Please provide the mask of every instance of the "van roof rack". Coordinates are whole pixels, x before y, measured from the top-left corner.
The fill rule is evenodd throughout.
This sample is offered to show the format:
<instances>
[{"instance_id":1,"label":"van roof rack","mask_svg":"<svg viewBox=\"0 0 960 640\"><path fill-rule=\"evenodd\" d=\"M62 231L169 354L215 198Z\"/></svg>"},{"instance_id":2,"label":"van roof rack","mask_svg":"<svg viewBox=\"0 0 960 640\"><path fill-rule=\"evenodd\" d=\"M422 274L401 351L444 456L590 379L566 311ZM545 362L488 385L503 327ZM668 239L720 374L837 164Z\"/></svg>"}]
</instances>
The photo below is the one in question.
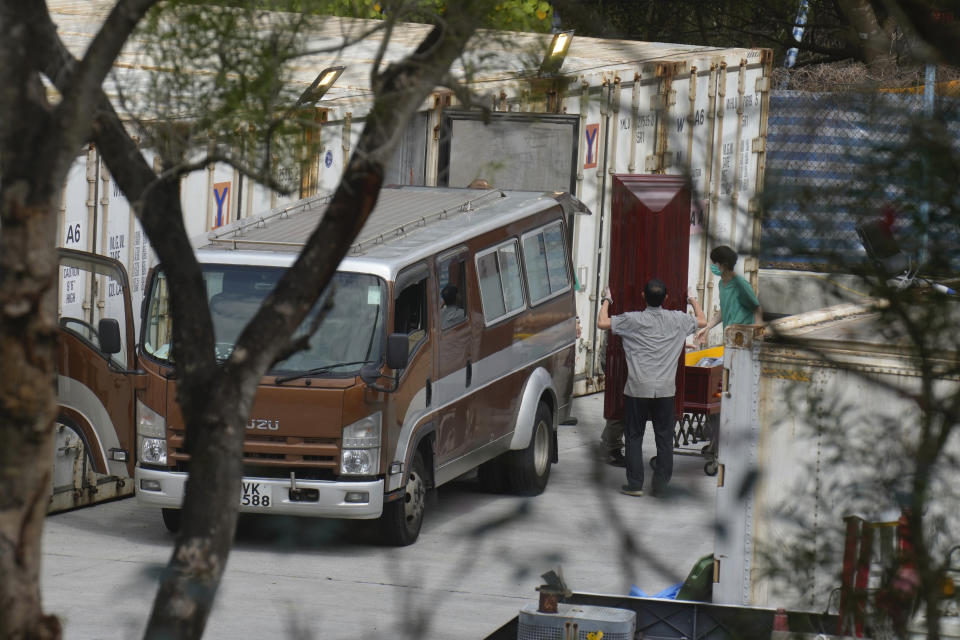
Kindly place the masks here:
<instances>
[{"instance_id":1,"label":"van roof rack","mask_svg":"<svg viewBox=\"0 0 960 640\"><path fill-rule=\"evenodd\" d=\"M477 209L506 195L499 189L486 190L424 187L382 188L376 206L348 251L348 255L362 255L375 246L380 245L441 220ZM274 209L262 215L238 221L208 234L209 247L256 250L290 251L299 250L319 223L332 199L332 194L326 193L309 197Z\"/></svg>"}]
</instances>

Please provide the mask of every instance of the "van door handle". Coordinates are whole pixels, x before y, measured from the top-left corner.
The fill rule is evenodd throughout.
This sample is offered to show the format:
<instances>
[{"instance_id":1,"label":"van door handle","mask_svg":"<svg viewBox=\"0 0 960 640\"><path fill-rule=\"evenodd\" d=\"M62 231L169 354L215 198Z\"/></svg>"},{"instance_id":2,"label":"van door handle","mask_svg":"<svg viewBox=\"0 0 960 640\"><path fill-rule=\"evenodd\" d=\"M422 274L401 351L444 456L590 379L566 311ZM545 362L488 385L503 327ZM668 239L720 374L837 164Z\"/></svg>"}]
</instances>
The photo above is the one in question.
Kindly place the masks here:
<instances>
[{"instance_id":1,"label":"van door handle","mask_svg":"<svg viewBox=\"0 0 960 640\"><path fill-rule=\"evenodd\" d=\"M432 396L432 386L430 378L427 377L425 387L425 396L426 394L425 405L427 406L431 406Z\"/></svg>"},{"instance_id":2,"label":"van door handle","mask_svg":"<svg viewBox=\"0 0 960 640\"><path fill-rule=\"evenodd\" d=\"M466 379L465 386L469 387L472 382L472 363L469 358L466 363Z\"/></svg>"}]
</instances>

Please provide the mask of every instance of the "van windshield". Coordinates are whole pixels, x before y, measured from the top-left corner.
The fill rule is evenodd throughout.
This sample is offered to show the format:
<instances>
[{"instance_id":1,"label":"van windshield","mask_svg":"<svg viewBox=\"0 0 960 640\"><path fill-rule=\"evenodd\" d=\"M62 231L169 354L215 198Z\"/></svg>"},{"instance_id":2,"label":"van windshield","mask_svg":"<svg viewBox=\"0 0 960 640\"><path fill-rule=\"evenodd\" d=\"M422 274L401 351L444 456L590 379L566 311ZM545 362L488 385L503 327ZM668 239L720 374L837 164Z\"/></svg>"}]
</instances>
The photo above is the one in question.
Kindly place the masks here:
<instances>
[{"instance_id":1,"label":"van windshield","mask_svg":"<svg viewBox=\"0 0 960 640\"><path fill-rule=\"evenodd\" d=\"M317 324L309 339L309 347L274 365L271 372L296 372L333 366L327 374L333 376L352 376L367 361L377 361L382 355L384 335L384 314L380 305L386 298L385 283L377 276L337 271L333 280L293 336L294 340L307 334ZM240 334L284 273L284 268L202 264L216 343L216 353L219 361L228 358ZM155 279L149 295L148 308L142 344L145 352L160 360L173 361L170 349L172 338L168 288L165 276L161 271Z\"/></svg>"}]
</instances>

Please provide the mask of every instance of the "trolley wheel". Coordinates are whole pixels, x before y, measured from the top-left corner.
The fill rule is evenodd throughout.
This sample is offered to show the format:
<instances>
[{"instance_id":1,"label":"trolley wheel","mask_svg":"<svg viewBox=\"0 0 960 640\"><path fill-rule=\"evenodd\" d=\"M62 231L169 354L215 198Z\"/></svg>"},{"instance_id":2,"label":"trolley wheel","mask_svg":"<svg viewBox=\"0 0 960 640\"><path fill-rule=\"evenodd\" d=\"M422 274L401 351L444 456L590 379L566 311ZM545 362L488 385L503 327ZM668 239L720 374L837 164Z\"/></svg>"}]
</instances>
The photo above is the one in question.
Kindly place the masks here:
<instances>
[{"instance_id":1,"label":"trolley wheel","mask_svg":"<svg viewBox=\"0 0 960 640\"><path fill-rule=\"evenodd\" d=\"M708 476L715 476L718 472L718 468L719 466L716 460L712 460L705 463L704 468L704 473Z\"/></svg>"},{"instance_id":2,"label":"trolley wheel","mask_svg":"<svg viewBox=\"0 0 960 640\"><path fill-rule=\"evenodd\" d=\"M649 462L651 469L656 470L657 466L657 456L654 456L650 458Z\"/></svg>"}]
</instances>

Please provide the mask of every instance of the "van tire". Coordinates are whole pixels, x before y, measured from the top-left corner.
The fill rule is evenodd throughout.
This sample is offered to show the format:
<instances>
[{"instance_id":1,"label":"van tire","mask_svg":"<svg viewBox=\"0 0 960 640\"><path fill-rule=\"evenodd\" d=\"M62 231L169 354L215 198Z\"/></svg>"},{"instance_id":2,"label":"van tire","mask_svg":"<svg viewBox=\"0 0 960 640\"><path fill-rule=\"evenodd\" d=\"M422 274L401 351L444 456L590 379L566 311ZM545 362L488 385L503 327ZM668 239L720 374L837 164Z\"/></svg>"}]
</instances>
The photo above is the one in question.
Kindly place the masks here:
<instances>
[{"instance_id":1,"label":"van tire","mask_svg":"<svg viewBox=\"0 0 960 640\"><path fill-rule=\"evenodd\" d=\"M506 461L507 473L505 474L509 491L515 494L533 496L543 492L549 479L552 457L553 436L552 431L552 415L547 403L540 402L537 408L529 446L522 450L511 451L507 454Z\"/></svg>"},{"instance_id":2,"label":"van tire","mask_svg":"<svg viewBox=\"0 0 960 640\"><path fill-rule=\"evenodd\" d=\"M181 524L181 509L173 509L163 508L161 511L164 524L167 530L171 533L175 534L179 532Z\"/></svg>"},{"instance_id":3,"label":"van tire","mask_svg":"<svg viewBox=\"0 0 960 640\"><path fill-rule=\"evenodd\" d=\"M380 524L385 544L393 546L407 546L414 543L419 535L425 511L428 481L421 451L416 451L413 462L404 487L402 497L385 504Z\"/></svg>"}]
</instances>

